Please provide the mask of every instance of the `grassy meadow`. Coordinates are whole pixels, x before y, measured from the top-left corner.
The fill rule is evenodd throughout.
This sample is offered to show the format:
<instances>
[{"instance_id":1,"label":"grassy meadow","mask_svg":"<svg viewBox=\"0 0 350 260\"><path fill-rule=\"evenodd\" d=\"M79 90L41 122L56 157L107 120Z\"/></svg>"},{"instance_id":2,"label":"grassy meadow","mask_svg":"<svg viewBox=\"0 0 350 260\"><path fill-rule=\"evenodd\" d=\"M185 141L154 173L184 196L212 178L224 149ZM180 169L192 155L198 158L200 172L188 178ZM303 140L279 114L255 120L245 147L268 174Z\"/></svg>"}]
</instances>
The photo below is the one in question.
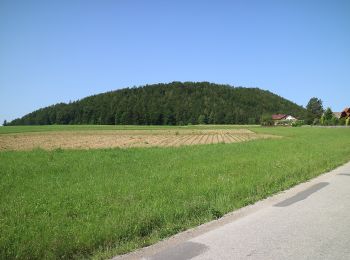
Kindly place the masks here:
<instances>
[{"instance_id":1,"label":"grassy meadow","mask_svg":"<svg viewBox=\"0 0 350 260\"><path fill-rule=\"evenodd\" d=\"M0 151L0 259L24 258L28 259L49 258L107 258L117 254L122 254L143 246L149 245L179 232L217 218L233 210L247 205L323 173L350 160L350 128L314 128L310 127L294 128L269 128L251 127L254 132L278 135L284 138L264 139L240 143L185 146L180 147L79 150L66 150L58 149L51 151L37 149L30 151ZM0 127L0 134L36 131L53 131L77 129L156 129L165 127L109 126L39 126L37 127ZM205 126L211 128L230 128L230 126ZM194 130L202 126L191 126Z\"/></svg>"},{"instance_id":2,"label":"grassy meadow","mask_svg":"<svg viewBox=\"0 0 350 260\"><path fill-rule=\"evenodd\" d=\"M115 130L113 131L122 130L143 130L147 131L154 130L180 130L189 129L193 130L198 129L226 129L247 128L247 125L222 125L218 126L212 125L196 125L176 126L158 125L160 126L137 125L35 125L31 126L14 126L0 127L0 134L25 133L47 132L68 131L85 131L108 130ZM259 127L259 125L250 125L249 128L254 128Z\"/></svg>"}]
</instances>

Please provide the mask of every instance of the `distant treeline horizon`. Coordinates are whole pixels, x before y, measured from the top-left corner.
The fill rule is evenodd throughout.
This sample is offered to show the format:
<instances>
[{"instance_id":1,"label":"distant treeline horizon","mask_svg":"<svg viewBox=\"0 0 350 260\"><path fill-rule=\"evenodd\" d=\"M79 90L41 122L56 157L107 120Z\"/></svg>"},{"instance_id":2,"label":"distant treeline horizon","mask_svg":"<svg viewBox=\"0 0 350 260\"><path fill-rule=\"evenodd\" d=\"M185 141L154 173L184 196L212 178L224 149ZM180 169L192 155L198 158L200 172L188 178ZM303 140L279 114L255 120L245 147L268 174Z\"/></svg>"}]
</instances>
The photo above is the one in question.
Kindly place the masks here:
<instances>
[{"instance_id":1,"label":"distant treeline horizon","mask_svg":"<svg viewBox=\"0 0 350 260\"><path fill-rule=\"evenodd\" d=\"M61 103L39 109L24 116L7 123L7 125L41 125L66 124L146 125L176 125L199 124L259 124L262 116L280 113L292 115L302 120L305 116L306 109L286 99L268 91L257 88L248 88L217 84L206 82L171 82L173 83L147 85L139 87L127 88L90 96L67 104Z\"/></svg>"}]
</instances>

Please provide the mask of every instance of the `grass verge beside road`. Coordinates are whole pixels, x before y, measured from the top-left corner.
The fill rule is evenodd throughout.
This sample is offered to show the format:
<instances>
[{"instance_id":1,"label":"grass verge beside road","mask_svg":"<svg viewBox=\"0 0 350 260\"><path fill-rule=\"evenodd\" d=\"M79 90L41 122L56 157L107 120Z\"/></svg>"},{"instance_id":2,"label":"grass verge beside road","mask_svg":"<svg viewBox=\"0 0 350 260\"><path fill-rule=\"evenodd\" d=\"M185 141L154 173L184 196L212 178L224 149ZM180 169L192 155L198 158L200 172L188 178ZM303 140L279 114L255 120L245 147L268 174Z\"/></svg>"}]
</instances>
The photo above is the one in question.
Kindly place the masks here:
<instances>
[{"instance_id":1,"label":"grass verge beside road","mask_svg":"<svg viewBox=\"0 0 350 260\"><path fill-rule=\"evenodd\" d=\"M181 231L219 217L228 212L254 202L316 176L350 160L350 129L302 128L253 128L255 132L273 134L285 137L280 139L259 140L241 143L187 146L181 147L157 148L106 149L96 150L10 151L0 152L0 258L105 258L130 251L153 243Z\"/></svg>"}]
</instances>

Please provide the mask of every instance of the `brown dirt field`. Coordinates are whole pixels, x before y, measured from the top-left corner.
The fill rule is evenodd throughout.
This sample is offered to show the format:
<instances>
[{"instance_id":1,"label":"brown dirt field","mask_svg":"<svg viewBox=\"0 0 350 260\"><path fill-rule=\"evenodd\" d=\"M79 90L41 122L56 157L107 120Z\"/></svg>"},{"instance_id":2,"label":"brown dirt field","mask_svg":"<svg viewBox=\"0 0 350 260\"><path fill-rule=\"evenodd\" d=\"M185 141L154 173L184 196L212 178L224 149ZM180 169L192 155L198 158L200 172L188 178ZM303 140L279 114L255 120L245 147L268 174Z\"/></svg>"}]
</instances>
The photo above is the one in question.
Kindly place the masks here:
<instances>
[{"instance_id":1,"label":"brown dirt field","mask_svg":"<svg viewBox=\"0 0 350 260\"><path fill-rule=\"evenodd\" d=\"M89 149L108 148L121 147L119 148L164 146L168 147L173 146L191 145L204 144L241 142L263 138L274 138L277 136L258 134L246 129L235 129L233 130L181 130L177 131L173 130L154 130L144 131L133 130L103 131L75 131L53 132L28 133L12 134L6 134L0 135L0 151L7 150L29 150L39 148L50 150L59 148L66 149Z\"/></svg>"}]
</instances>

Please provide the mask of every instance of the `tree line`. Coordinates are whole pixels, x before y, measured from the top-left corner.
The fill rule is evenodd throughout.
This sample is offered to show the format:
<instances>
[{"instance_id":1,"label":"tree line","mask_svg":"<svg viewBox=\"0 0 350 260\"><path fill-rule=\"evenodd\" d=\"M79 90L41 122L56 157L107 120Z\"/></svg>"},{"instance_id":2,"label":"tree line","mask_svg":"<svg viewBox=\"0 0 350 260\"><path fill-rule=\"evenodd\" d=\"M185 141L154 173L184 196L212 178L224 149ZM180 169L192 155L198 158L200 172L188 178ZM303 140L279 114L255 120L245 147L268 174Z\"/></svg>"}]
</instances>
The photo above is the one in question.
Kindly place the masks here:
<instances>
[{"instance_id":1,"label":"tree line","mask_svg":"<svg viewBox=\"0 0 350 260\"><path fill-rule=\"evenodd\" d=\"M127 88L87 97L67 104L61 103L40 109L7 123L7 125L40 125L63 124L79 124L154 125L176 125L199 124L259 124L263 114L284 113L291 114L302 119L306 114L306 110L294 103L270 92L256 88L246 88L215 84L207 82L174 82L166 84L156 84L139 87Z\"/></svg>"},{"instance_id":2,"label":"tree line","mask_svg":"<svg viewBox=\"0 0 350 260\"><path fill-rule=\"evenodd\" d=\"M339 118L335 116L331 108L329 106L325 109L324 109L322 100L315 97L311 98L306 107L306 123L310 125L336 126L337 125L346 125L346 126L350 125L350 117L343 117Z\"/></svg>"}]
</instances>

